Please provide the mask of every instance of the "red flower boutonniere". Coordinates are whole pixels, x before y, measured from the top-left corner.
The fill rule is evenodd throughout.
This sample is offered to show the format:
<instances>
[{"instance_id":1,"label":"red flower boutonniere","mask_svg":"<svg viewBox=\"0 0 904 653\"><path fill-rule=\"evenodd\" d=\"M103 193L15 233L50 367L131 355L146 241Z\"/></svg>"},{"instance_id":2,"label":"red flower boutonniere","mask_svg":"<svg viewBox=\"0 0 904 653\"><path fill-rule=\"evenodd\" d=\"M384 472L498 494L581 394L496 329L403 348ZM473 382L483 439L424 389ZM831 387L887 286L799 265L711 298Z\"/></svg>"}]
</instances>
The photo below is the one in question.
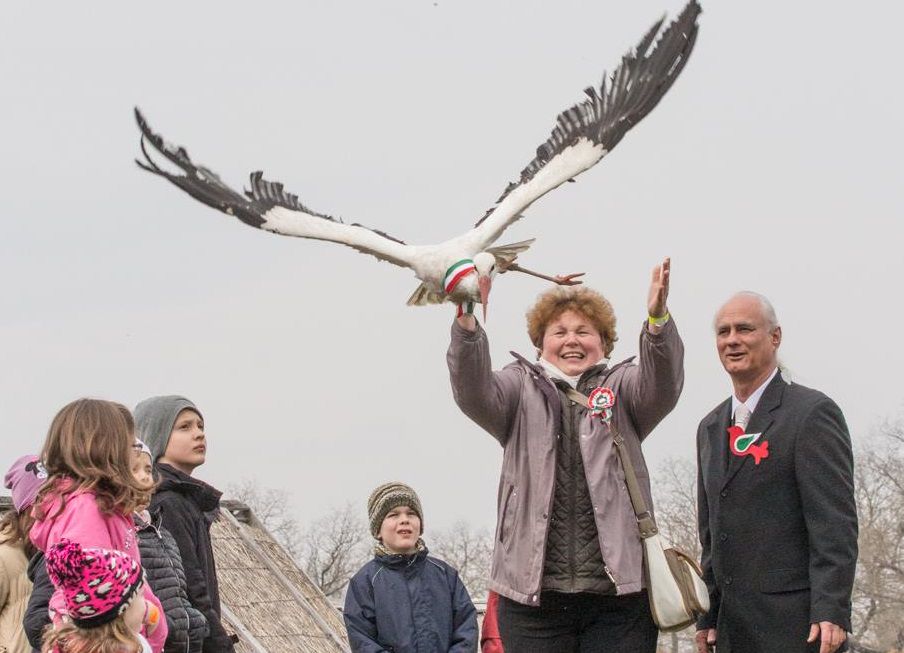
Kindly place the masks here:
<instances>
[{"instance_id":1,"label":"red flower boutonniere","mask_svg":"<svg viewBox=\"0 0 904 653\"><path fill-rule=\"evenodd\" d=\"M613 391L607 387L597 387L588 395L588 407L591 411L591 416L596 416L601 418L604 422L608 424L612 417L612 409L615 404L615 396Z\"/></svg>"},{"instance_id":2,"label":"red flower boutonniere","mask_svg":"<svg viewBox=\"0 0 904 653\"><path fill-rule=\"evenodd\" d=\"M763 433L754 433L748 434L739 426L731 426L728 429L730 447L732 454L741 457L751 454L754 458L755 465L759 465L762 459L767 458L769 454L768 447L768 441L764 440L761 443L757 444Z\"/></svg>"}]
</instances>

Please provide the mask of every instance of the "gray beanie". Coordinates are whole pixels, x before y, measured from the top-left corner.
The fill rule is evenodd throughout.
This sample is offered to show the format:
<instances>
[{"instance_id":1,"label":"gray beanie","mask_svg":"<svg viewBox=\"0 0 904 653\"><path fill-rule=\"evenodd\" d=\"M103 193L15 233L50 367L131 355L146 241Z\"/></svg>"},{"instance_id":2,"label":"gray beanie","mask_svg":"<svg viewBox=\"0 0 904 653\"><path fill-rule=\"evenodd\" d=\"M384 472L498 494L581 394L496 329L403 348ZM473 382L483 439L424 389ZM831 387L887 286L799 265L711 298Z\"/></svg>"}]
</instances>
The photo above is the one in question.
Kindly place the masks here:
<instances>
[{"instance_id":1,"label":"gray beanie","mask_svg":"<svg viewBox=\"0 0 904 653\"><path fill-rule=\"evenodd\" d=\"M150 397L135 406L134 417L137 437L145 443L151 451L152 460L156 462L165 452L177 417L182 410L191 409L203 418L200 412L193 402L184 397L176 395Z\"/></svg>"},{"instance_id":2,"label":"gray beanie","mask_svg":"<svg viewBox=\"0 0 904 653\"><path fill-rule=\"evenodd\" d=\"M390 482L377 487L370 495L367 506L371 532L374 538L378 538L383 521L388 513L395 508L402 506L406 506L416 512L421 521L421 535L423 531L423 512L419 498L415 491L409 486L399 482Z\"/></svg>"}]
</instances>

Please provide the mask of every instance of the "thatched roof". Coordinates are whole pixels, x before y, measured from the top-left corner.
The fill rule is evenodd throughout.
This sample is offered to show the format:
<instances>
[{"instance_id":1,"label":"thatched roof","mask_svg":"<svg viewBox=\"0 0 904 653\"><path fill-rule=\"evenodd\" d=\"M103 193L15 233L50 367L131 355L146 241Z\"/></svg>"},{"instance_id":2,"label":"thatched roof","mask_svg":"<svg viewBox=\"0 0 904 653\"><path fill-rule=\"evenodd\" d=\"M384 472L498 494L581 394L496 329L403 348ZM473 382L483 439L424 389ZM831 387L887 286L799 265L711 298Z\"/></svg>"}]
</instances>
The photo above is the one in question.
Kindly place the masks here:
<instances>
[{"instance_id":1,"label":"thatched roof","mask_svg":"<svg viewBox=\"0 0 904 653\"><path fill-rule=\"evenodd\" d=\"M220 516L211 528L224 621L227 631L238 634L240 641L236 648L237 653L348 653L349 649L342 619L338 611L284 550L260 524L246 505L233 501L223 501ZM12 508L11 497L0 495L0 514Z\"/></svg>"},{"instance_id":2,"label":"thatched roof","mask_svg":"<svg viewBox=\"0 0 904 653\"><path fill-rule=\"evenodd\" d=\"M236 653L336 653L349 651L344 627L340 614L319 589L254 517L246 505L233 501L223 501L221 515L211 528L224 618L227 625L242 638Z\"/></svg>"}]
</instances>

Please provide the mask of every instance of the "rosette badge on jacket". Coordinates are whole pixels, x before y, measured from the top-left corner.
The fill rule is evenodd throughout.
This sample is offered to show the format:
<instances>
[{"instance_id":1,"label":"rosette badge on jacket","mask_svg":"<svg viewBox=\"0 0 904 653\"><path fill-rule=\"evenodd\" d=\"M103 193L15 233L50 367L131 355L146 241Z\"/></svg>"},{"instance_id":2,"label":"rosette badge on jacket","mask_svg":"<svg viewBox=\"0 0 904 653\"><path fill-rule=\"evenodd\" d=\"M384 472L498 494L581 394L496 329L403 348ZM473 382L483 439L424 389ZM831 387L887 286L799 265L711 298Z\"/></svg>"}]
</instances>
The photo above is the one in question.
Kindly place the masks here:
<instances>
[{"instance_id":1,"label":"rosette badge on jacket","mask_svg":"<svg viewBox=\"0 0 904 653\"><path fill-rule=\"evenodd\" d=\"M97 548L83 548L77 543L64 538L50 548L46 556L47 572L52 582L63 594L68 614L74 623L81 628L97 627L112 621L126 610L143 583L144 575L141 565L128 555L119 551Z\"/></svg>"}]
</instances>

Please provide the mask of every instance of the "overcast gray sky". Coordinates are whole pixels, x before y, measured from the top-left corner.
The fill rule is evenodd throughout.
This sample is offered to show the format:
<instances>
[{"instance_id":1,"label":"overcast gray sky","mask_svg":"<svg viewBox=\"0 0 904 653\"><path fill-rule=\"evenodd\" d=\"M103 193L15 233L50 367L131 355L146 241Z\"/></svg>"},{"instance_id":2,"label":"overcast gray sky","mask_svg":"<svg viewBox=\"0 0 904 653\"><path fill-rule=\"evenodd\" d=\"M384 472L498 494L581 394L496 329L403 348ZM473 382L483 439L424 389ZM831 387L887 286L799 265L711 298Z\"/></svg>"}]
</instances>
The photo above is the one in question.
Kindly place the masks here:
<instances>
[{"instance_id":1,"label":"overcast gray sky","mask_svg":"<svg viewBox=\"0 0 904 653\"><path fill-rule=\"evenodd\" d=\"M151 394L182 393L196 401L207 419L210 457L198 475L221 487L246 477L289 492L303 522L349 500L362 508L372 486L389 479L407 480L423 495L428 530L463 519L492 528L501 450L494 440L460 414L452 400L444 359L453 307L408 308L404 302L417 284L411 273L335 245L286 238L251 230L135 167L139 136L130 111L139 104L154 128L239 188L252 170L263 169L314 209L379 228L415 244L439 241L468 229L528 161L553 126L555 115L582 97L664 11L676 15L681 0L576 2L411 0L395 2L6 3L0 34L1 197L0 468L40 446L54 412L84 394L133 405ZM783 358L799 382L821 389L840 402L857 443L881 420L902 414L902 232L902 101L899 34L904 7L890 2L704 2L700 38L687 68L660 105L594 169L542 199L503 237L505 242L538 237L522 263L549 272L586 271L588 283L609 296L621 321L615 360L636 354L650 268L668 254L674 262L670 308L686 343L686 384L680 404L644 445L652 468L673 456L692 456L696 424L731 388L716 359L710 322L717 305L736 289L754 289L772 297L784 329ZM523 312L546 286L538 280L510 273L496 281L488 326L496 366L507 364L511 348L531 356Z\"/></svg>"}]
</instances>

